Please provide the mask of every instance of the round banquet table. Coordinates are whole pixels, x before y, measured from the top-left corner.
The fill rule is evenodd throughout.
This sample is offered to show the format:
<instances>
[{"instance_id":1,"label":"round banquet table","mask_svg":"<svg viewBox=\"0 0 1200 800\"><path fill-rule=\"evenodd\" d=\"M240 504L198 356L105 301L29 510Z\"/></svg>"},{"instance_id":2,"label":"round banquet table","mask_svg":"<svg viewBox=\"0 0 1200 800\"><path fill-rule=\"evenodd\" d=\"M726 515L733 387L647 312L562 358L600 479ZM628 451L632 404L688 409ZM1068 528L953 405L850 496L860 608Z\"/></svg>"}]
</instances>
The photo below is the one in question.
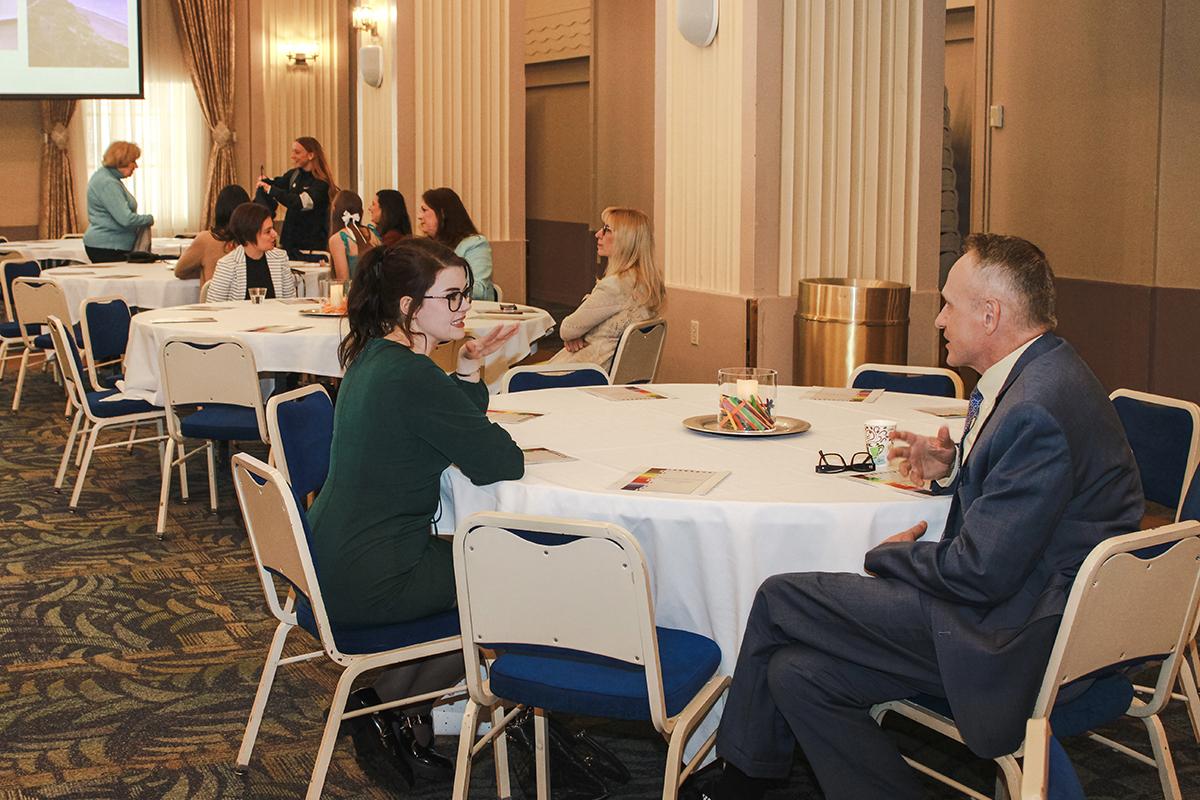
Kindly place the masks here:
<instances>
[{"instance_id":1,"label":"round banquet table","mask_svg":"<svg viewBox=\"0 0 1200 800\"><path fill-rule=\"evenodd\" d=\"M642 386L668 399L612 401L575 387L493 395L489 409L539 413L543 416L504 426L522 448L545 447L577 460L527 465L523 479L476 487L453 466L443 474L440 533L452 534L457 523L476 511L496 511L605 521L621 525L637 538L647 557L658 625L708 634L721 647L723 672L732 674L745 625L758 585L772 574L803 571L863 572L863 554L882 540L923 520L930 526L926 539L939 539L948 513L950 496L925 496L815 472L820 450L849 456L864 449L864 421L880 418L898 421L899 428L932 435L945 423L956 440L962 435L963 418L942 419L917 408L966 408L965 401L886 392L870 403L805 399L817 389L779 386L775 414L810 422L808 432L778 437L731 437L693 432L682 425L683 419L717 412L716 384ZM607 488L628 474L655 467L731 472L704 496L623 491Z\"/></svg>"},{"instance_id":2,"label":"round banquet table","mask_svg":"<svg viewBox=\"0 0 1200 800\"><path fill-rule=\"evenodd\" d=\"M181 280L174 277L174 262L134 263L118 262L116 263L90 264L44 270L41 276L53 278L63 289L74 322L79 322L79 306L84 299L114 296L122 297L129 306L145 309L156 309L196 302L199 298L200 284L199 279Z\"/></svg>"},{"instance_id":3,"label":"round banquet table","mask_svg":"<svg viewBox=\"0 0 1200 800\"><path fill-rule=\"evenodd\" d=\"M40 260L49 259L80 262L85 264L89 262L81 237L65 239L15 241L0 244L0 251L14 251L20 254L21 258L29 260ZM189 247L193 240L161 237L152 238L152 252L158 255L179 256Z\"/></svg>"},{"instance_id":4,"label":"round banquet table","mask_svg":"<svg viewBox=\"0 0 1200 800\"><path fill-rule=\"evenodd\" d=\"M246 341L253 351L258 371L295 372L339 378L343 373L337 358L337 348L346 331L343 316L309 316L301 312L319 308L315 301L297 300L267 300L257 306L249 301L226 302L166 308L140 313L133 317L124 366L125 374L124 391L127 396L148 400L157 405L162 404L158 354L163 342L172 335L235 335ZM484 362L485 378L494 391L504 371L530 353L534 342L553 327L553 319L547 311L527 306L519 306L519 315L499 315L499 303L475 301L465 321L466 332L478 336L500 325L518 322L518 332ZM284 333L287 328L300 328Z\"/></svg>"}]
</instances>

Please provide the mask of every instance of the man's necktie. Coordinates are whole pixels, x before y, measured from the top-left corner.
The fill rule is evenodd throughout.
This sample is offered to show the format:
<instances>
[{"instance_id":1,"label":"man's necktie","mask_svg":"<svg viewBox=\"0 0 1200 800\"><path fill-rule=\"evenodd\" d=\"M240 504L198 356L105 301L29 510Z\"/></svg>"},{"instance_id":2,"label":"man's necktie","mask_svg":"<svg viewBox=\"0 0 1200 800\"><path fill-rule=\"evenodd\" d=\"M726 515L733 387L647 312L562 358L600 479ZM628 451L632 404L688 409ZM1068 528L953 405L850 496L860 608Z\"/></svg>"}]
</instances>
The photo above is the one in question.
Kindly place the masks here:
<instances>
[{"instance_id":1,"label":"man's necktie","mask_svg":"<svg viewBox=\"0 0 1200 800\"><path fill-rule=\"evenodd\" d=\"M970 396L968 412L959 449L961 454L965 446L966 435L971 431L977 419L979 413L983 398L978 388L974 388Z\"/></svg>"}]
</instances>

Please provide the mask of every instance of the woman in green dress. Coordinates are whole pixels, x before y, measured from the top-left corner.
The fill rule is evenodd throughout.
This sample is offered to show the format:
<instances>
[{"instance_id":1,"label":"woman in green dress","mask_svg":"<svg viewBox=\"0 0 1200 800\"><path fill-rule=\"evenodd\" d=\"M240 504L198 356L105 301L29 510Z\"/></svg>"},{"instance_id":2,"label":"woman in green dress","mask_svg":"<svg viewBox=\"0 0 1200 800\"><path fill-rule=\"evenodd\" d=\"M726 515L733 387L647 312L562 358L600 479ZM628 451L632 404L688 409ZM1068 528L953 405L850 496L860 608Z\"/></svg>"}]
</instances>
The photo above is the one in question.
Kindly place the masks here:
<instances>
[{"instance_id":1,"label":"woman in green dress","mask_svg":"<svg viewBox=\"0 0 1200 800\"><path fill-rule=\"evenodd\" d=\"M465 338L463 321L470 306L471 279L467 263L442 246L427 240L374 248L363 255L348 297L349 333L339 347L339 358L348 367L338 393L328 478L310 512L315 560L330 620L343 625L374 626L410 621L453 610L456 599L450 543L433 535L432 524L438 510L440 475L452 463L479 486L523 476L523 455L506 431L487 420L488 391L480 379L481 358L498 349L518 328L506 325L461 346L455 374L447 375L428 356L439 342ZM453 763L432 751L431 703L372 715L373 729L362 747L386 746L406 779L411 780L410 770L431 778L452 776ZM463 674L462 656L456 653L386 670L371 688L356 692L351 706L357 708L447 687Z\"/></svg>"}]
</instances>

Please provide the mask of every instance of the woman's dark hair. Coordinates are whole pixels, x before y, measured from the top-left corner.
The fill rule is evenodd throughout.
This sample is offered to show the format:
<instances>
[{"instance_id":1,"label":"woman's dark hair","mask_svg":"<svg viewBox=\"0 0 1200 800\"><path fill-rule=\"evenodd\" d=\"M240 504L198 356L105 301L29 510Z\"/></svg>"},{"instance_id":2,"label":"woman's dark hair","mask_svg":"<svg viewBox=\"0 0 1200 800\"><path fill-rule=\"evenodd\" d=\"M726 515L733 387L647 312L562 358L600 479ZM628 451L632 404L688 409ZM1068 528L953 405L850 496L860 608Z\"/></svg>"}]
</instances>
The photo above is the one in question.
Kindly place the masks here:
<instances>
[{"instance_id":1,"label":"woman's dark hair","mask_svg":"<svg viewBox=\"0 0 1200 800\"><path fill-rule=\"evenodd\" d=\"M438 227L433 239L453 249L465 238L479 234L460 198L454 190L446 187L442 187L425 191L422 198L426 206L433 210L438 220Z\"/></svg>"},{"instance_id":2,"label":"woman's dark hair","mask_svg":"<svg viewBox=\"0 0 1200 800\"><path fill-rule=\"evenodd\" d=\"M274 213L258 203L247 202L237 206L234 210L229 221L228 232L231 241L243 246L255 242L264 221L273 217Z\"/></svg>"},{"instance_id":3,"label":"woman's dark hair","mask_svg":"<svg viewBox=\"0 0 1200 800\"><path fill-rule=\"evenodd\" d=\"M412 237L412 226L405 200L401 192L389 189L377 191L376 197L381 212L381 216L377 232L380 238L390 231L395 231L405 237Z\"/></svg>"},{"instance_id":4,"label":"woman's dark hair","mask_svg":"<svg viewBox=\"0 0 1200 800\"><path fill-rule=\"evenodd\" d=\"M397 328L411 341L421 335L412 331L412 320L443 269L457 267L465 269L469 282L472 273L465 260L455 255L452 250L428 239L407 239L389 247L374 247L361 256L347 299L347 318L349 332L338 346L338 357L344 369L361 354L371 339L385 337ZM401 300L407 296L412 301L406 314L401 309Z\"/></svg>"},{"instance_id":5,"label":"woman's dark hair","mask_svg":"<svg viewBox=\"0 0 1200 800\"><path fill-rule=\"evenodd\" d=\"M250 202L250 197L246 190L240 185L226 185L219 193L215 201L213 226L211 232L214 238L220 241L230 241L228 227L234 210L240 205Z\"/></svg>"},{"instance_id":6,"label":"woman's dark hair","mask_svg":"<svg viewBox=\"0 0 1200 800\"><path fill-rule=\"evenodd\" d=\"M314 156L312 164L312 172L314 176L327 183L329 199L332 203L339 189L333 177L323 148L317 138L304 136L306 137L298 137L295 141L300 144L303 149Z\"/></svg>"}]
</instances>

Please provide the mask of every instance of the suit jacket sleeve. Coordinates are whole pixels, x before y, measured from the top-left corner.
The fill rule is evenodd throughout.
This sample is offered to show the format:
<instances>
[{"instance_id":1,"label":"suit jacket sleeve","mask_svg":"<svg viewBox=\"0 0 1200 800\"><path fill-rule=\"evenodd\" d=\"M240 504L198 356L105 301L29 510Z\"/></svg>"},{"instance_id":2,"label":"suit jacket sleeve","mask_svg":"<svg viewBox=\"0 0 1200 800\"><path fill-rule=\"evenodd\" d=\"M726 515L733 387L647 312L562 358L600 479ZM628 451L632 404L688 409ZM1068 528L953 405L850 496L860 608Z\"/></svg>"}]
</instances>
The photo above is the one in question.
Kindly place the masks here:
<instances>
[{"instance_id":1,"label":"suit jacket sleeve","mask_svg":"<svg viewBox=\"0 0 1200 800\"><path fill-rule=\"evenodd\" d=\"M934 597L963 606L994 607L1014 596L1033 572L1055 532L1073 490L1072 458L1066 436L1058 422L1044 407L1029 401L1012 406L997 423L984 452L972 451L971 470L983 470L984 481L976 487L960 485L959 492L979 495L959 497L967 511L958 535L938 542L894 543L880 545L867 553L865 568L878 576L899 579Z\"/></svg>"}]
</instances>

